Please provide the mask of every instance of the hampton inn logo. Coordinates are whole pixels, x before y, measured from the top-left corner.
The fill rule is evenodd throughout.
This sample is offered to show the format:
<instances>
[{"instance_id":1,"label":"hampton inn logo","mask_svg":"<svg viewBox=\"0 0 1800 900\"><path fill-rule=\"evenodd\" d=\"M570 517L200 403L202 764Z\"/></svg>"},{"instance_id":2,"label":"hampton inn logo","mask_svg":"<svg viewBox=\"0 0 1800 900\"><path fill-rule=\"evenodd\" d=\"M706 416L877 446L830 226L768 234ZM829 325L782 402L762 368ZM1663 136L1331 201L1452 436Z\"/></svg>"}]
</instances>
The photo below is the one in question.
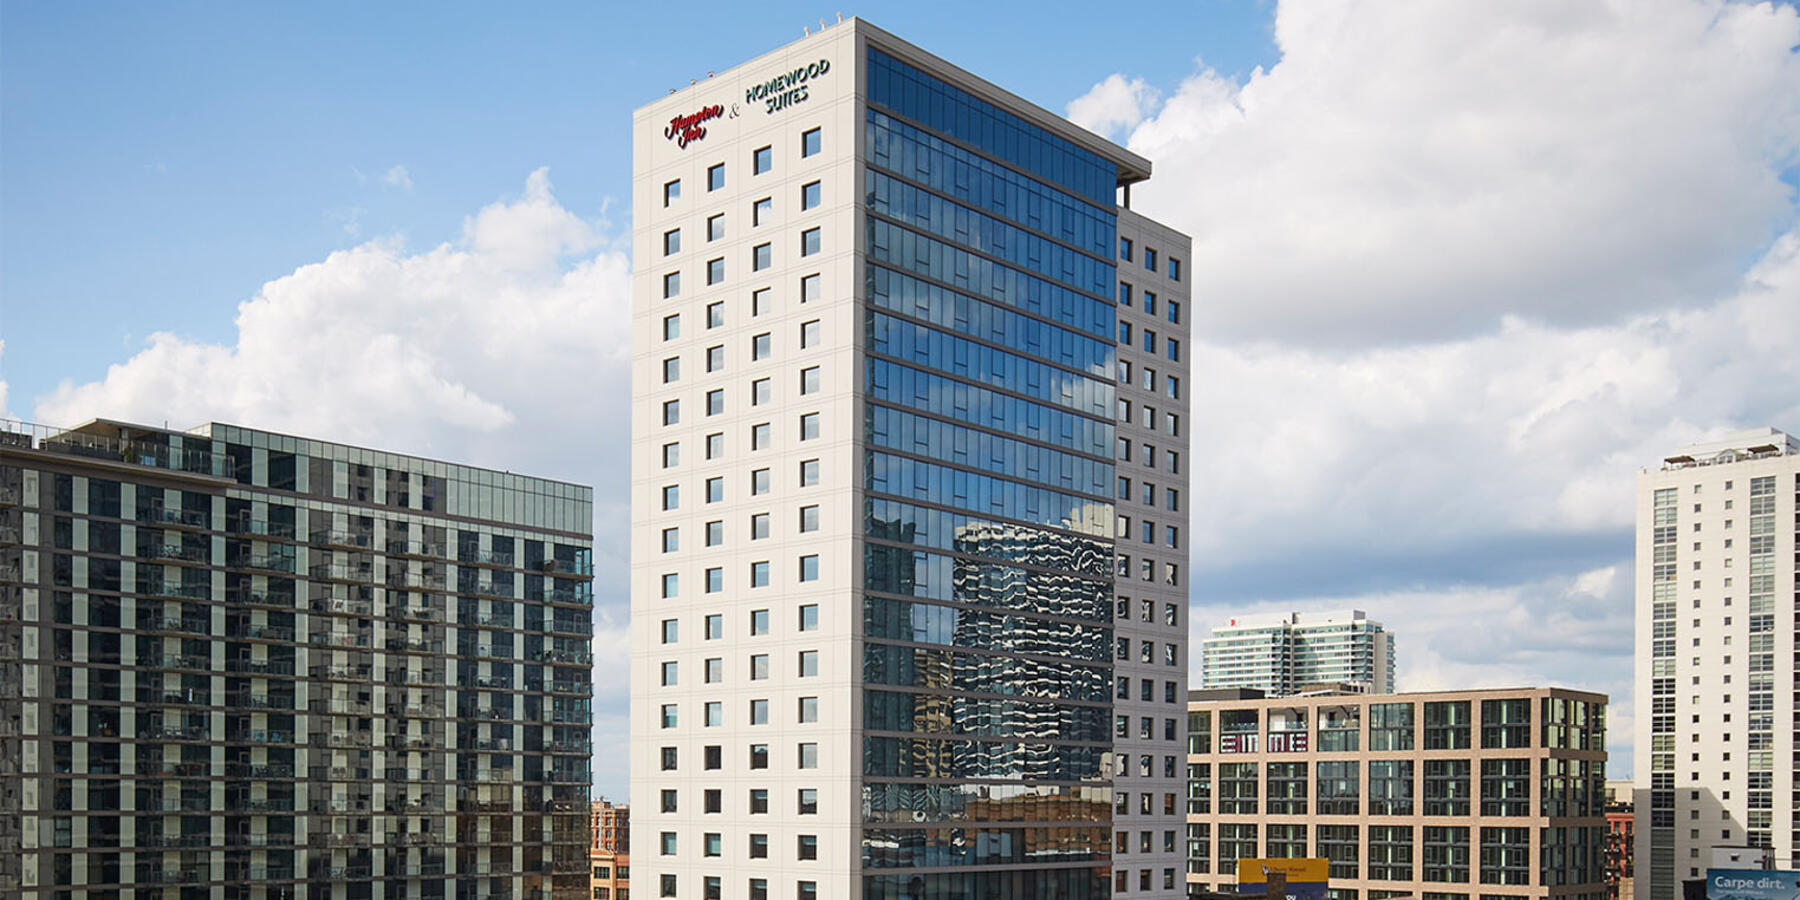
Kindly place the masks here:
<instances>
[{"instance_id":1,"label":"hampton inn logo","mask_svg":"<svg viewBox=\"0 0 1800 900\"><path fill-rule=\"evenodd\" d=\"M680 148L685 148L690 143L704 138L707 133L704 123L724 116L724 107L716 104L702 108L694 113L672 118L665 130L665 137L676 142Z\"/></svg>"},{"instance_id":2,"label":"hampton inn logo","mask_svg":"<svg viewBox=\"0 0 1800 900\"><path fill-rule=\"evenodd\" d=\"M829 60L822 60L795 69L745 89L745 103L752 105L760 102L764 105L766 115L796 105L808 100L808 82L826 75L830 68Z\"/></svg>"}]
</instances>

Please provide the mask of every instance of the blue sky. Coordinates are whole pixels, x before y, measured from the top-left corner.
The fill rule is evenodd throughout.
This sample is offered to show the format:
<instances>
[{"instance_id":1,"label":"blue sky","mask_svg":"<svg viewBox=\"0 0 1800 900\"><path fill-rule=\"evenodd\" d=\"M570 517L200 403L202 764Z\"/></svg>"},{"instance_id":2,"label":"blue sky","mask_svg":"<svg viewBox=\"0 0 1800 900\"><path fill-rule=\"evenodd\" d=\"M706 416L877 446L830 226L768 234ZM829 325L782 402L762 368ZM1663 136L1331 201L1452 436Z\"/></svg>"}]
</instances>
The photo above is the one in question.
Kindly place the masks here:
<instances>
[{"instance_id":1,"label":"blue sky","mask_svg":"<svg viewBox=\"0 0 1800 900\"><path fill-rule=\"evenodd\" d=\"M1137 208L1193 236L1191 615L1196 635L1231 617L1286 610L1366 609L1398 635L1400 687L1409 690L1553 683L1611 693L1612 774L1630 773L1634 478L1676 446L1740 427L1800 428L1800 15L1791 4L1634 0L1588 4L1419 0L1208 1L1093 16L1041 3L846 9L1154 159L1157 174L1133 193ZM625 699L625 407L615 386L628 378L627 127L632 107L789 41L832 9L692 4L675 17L653 5L92 5L0 2L0 413L55 424L101 415L184 426L215 418L594 484L598 578L596 736L603 759L621 758ZM599 765L599 789L623 797L623 771Z\"/></svg>"},{"instance_id":2,"label":"blue sky","mask_svg":"<svg viewBox=\"0 0 1800 900\"><path fill-rule=\"evenodd\" d=\"M9 339L0 370L16 397L34 397L63 379L90 380L157 329L217 341L231 336L231 310L273 276L373 236L399 234L417 246L452 239L464 215L510 189L534 168L549 167L564 204L583 215L628 223L629 111L670 89L795 38L821 15L813 5L694 3L675 16L657 3L543 3L520 9L481 3L157 4L8 3L0 6L0 196L0 285L5 286L0 331ZM1192 71L1197 53L1225 72L1244 71L1273 61L1268 5L1250 0L1153 3L1136 16L1081 23L1069 16L1028 16L1004 4L906 4L858 13L1045 105L1059 106L1126 61L1117 53L1046 52L1043 47L1137 47L1146 72L1171 83ZM411 189L382 180L396 166L405 166Z\"/></svg>"}]
</instances>

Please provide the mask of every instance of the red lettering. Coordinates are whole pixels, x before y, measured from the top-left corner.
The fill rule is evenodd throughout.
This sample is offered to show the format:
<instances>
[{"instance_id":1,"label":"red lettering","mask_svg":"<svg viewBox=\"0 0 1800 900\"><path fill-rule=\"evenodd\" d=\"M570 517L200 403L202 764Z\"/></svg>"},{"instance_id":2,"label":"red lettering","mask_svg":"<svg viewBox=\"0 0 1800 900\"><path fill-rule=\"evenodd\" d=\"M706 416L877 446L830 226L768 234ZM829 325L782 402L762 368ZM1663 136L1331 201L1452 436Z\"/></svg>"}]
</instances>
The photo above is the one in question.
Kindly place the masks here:
<instances>
[{"instance_id":1,"label":"red lettering","mask_svg":"<svg viewBox=\"0 0 1800 900\"><path fill-rule=\"evenodd\" d=\"M724 115L723 105L712 105L701 109L691 114L673 117L665 129L665 138L676 141L679 147L684 148L691 142L705 137L706 131L703 123Z\"/></svg>"}]
</instances>

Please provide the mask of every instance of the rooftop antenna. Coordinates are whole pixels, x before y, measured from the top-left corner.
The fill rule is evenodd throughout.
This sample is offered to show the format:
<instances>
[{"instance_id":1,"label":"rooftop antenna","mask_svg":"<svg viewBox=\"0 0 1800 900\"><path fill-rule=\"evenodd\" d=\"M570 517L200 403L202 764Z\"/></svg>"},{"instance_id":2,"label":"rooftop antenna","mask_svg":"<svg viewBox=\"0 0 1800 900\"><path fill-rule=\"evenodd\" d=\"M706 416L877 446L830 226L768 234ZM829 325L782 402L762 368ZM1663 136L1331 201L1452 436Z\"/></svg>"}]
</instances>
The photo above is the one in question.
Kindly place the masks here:
<instances>
[{"instance_id":1,"label":"rooftop antenna","mask_svg":"<svg viewBox=\"0 0 1800 900\"><path fill-rule=\"evenodd\" d=\"M837 23L841 24L843 20L843 16L841 11L836 13Z\"/></svg>"},{"instance_id":2,"label":"rooftop antenna","mask_svg":"<svg viewBox=\"0 0 1800 900\"><path fill-rule=\"evenodd\" d=\"M825 30L827 26L826 24L826 20L822 17L819 21L821 31Z\"/></svg>"},{"instance_id":3,"label":"rooftop antenna","mask_svg":"<svg viewBox=\"0 0 1800 900\"><path fill-rule=\"evenodd\" d=\"M803 36L810 36L810 26L803 26Z\"/></svg>"}]
</instances>

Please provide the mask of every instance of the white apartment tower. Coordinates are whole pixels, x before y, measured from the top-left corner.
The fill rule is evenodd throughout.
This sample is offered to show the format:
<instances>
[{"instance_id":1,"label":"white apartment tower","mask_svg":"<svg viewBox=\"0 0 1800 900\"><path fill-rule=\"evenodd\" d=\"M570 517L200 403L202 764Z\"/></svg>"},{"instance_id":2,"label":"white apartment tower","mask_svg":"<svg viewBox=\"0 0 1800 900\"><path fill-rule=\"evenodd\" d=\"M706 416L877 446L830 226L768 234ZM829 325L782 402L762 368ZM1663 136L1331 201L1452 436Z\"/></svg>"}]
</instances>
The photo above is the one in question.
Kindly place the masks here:
<instances>
[{"instance_id":1,"label":"white apartment tower","mask_svg":"<svg viewBox=\"0 0 1800 900\"><path fill-rule=\"evenodd\" d=\"M1767 427L1684 448L1638 476L1636 546L1636 844L1638 891L1653 900L1675 900L1683 881L1703 878L1716 846L1770 848L1779 868L1800 868L1800 757L1797 753L1796 630L1800 628L1800 547L1800 440Z\"/></svg>"},{"instance_id":2,"label":"white apartment tower","mask_svg":"<svg viewBox=\"0 0 1800 900\"><path fill-rule=\"evenodd\" d=\"M631 769L635 891L639 896L760 900L1181 896L1187 642L1188 238L1121 207L1150 162L855 18L673 92L634 115Z\"/></svg>"},{"instance_id":3,"label":"white apartment tower","mask_svg":"<svg viewBox=\"0 0 1800 900\"><path fill-rule=\"evenodd\" d=\"M1380 622L1372 621L1362 609L1324 613L1287 613L1274 616L1230 620L1226 625L1215 627L1203 644L1202 684L1205 689L1250 688L1278 697L1295 694L1312 685L1343 685L1371 693L1394 692L1394 640Z\"/></svg>"}]
</instances>

